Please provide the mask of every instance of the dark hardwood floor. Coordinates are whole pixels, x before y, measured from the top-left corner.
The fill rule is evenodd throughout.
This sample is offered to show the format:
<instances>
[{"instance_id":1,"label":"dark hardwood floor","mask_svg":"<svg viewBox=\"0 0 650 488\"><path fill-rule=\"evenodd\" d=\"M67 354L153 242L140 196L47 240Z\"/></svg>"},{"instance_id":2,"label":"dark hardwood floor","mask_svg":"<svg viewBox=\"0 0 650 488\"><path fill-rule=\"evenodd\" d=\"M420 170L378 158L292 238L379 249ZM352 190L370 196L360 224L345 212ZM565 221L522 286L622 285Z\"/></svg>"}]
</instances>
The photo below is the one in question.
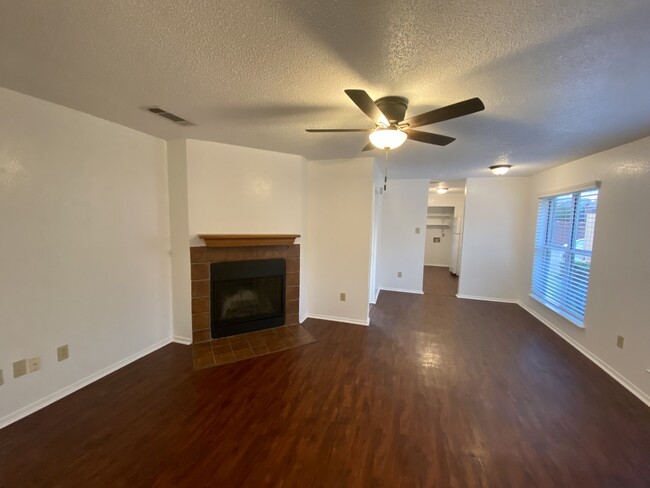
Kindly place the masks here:
<instances>
[{"instance_id":1,"label":"dark hardwood floor","mask_svg":"<svg viewBox=\"0 0 650 488\"><path fill-rule=\"evenodd\" d=\"M372 327L310 320L303 325L320 341L307 346L200 371L193 371L190 347L171 344L52 405L0 431L0 487L148 487L152 486L273 487L650 487L650 409L518 306L458 299L453 297L383 292L372 312Z\"/></svg>"},{"instance_id":2,"label":"dark hardwood floor","mask_svg":"<svg viewBox=\"0 0 650 488\"><path fill-rule=\"evenodd\" d=\"M456 296L458 289L458 277L450 273L448 267L428 266L424 266L423 290L424 294L447 296Z\"/></svg>"}]
</instances>

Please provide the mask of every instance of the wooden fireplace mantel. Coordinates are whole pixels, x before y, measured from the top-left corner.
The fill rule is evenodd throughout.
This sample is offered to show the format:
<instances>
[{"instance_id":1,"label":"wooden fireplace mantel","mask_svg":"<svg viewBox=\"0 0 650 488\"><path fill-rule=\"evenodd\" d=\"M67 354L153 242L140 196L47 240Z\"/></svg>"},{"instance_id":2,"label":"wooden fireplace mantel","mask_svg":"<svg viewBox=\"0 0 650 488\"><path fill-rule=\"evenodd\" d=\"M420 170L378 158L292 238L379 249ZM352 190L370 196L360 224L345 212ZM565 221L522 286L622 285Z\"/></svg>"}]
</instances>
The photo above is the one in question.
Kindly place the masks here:
<instances>
[{"instance_id":1,"label":"wooden fireplace mantel","mask_svg":"<svg viewBox=\"0 0 650 488\"><path fill-rule=\"evenodd\" d=\"M284 246L293 245L295 240L301 235L295 234L199 234L198 237L205 241L206 247L244 247L267 246Z\"/></svg>"}]
</instances>

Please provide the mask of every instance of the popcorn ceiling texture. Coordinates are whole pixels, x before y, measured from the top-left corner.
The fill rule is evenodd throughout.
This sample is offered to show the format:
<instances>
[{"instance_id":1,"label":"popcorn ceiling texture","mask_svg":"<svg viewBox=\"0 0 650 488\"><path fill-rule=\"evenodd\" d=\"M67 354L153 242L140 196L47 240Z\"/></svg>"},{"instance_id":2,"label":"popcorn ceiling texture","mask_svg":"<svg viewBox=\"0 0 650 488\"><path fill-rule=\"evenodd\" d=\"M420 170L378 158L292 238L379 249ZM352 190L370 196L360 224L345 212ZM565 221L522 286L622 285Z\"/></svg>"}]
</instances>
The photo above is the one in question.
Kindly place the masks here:
<instances>
[{"instance_id":1,"label":"popcorn ceiling texture","mask_svg":"<svg viewBox=\"0 0 650 488\"><path fill-rule=\"evenodd\" d=\"M65 105L167 139L188 137L302 155L310 159L358 157L366 141L364 134L315 135L303 132L310 127L370 127L368 119L344 96L344 88L364 88L375 98L399 94L412 100L407 116L475 96L482 97L487 109L478 114L424 128L459 139L443 149L409 141L390 156L392 177L426 177L439 180L486 175L488 165L504 157L516 166L513 175L525 175L650 134L650 91L646 88L650 72L650 4L645 0L611 2L602 0L475 1L376 1L250 0L244 2L199 0L115 1L38 0L26 2L0 0L0 86ZM179 127L138 109L154 103L197 124L193 127Z\"/></svg>"}]
</instances>

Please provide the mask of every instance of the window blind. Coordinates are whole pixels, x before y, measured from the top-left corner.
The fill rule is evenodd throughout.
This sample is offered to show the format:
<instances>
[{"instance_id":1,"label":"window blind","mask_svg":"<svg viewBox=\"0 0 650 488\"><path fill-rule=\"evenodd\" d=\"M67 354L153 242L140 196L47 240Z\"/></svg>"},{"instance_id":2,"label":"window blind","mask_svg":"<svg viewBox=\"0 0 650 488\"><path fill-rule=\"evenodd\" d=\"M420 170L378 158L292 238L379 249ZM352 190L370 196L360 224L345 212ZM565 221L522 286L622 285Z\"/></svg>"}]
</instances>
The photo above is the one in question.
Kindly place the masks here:
<instances>
[{"instance_id":1,"label":"window blind","mask_svg":"<svg viewBox=\"0 0 650 488\"><path fill-rule=\"evenodd\" d=\"M539 200L536 230L531 296L577 325L583 326L589 281L598 195L598 188L540 198Z\"/></svg>"}]
</instances>

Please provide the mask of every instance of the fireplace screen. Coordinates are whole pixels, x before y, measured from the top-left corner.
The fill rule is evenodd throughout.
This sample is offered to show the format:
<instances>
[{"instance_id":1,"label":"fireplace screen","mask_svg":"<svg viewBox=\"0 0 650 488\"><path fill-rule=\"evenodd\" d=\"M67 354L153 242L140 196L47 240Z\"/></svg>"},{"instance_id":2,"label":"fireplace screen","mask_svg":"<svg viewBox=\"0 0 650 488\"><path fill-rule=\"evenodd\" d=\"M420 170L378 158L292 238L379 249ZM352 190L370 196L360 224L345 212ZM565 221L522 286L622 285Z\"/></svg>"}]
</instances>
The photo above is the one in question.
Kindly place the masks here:
<instances>
[{"instance_id":1,"label":"fireplace screen","mask_svg":"<svg viewBox=\"0 0 650 488\"><path fill-rule=\"evenodd\" d=\"M211 264L211 325L212 337L222 337L282 325L285 321L285 289L286 265L283 259L215 263Z\"/></svg>"}]
</instances>

